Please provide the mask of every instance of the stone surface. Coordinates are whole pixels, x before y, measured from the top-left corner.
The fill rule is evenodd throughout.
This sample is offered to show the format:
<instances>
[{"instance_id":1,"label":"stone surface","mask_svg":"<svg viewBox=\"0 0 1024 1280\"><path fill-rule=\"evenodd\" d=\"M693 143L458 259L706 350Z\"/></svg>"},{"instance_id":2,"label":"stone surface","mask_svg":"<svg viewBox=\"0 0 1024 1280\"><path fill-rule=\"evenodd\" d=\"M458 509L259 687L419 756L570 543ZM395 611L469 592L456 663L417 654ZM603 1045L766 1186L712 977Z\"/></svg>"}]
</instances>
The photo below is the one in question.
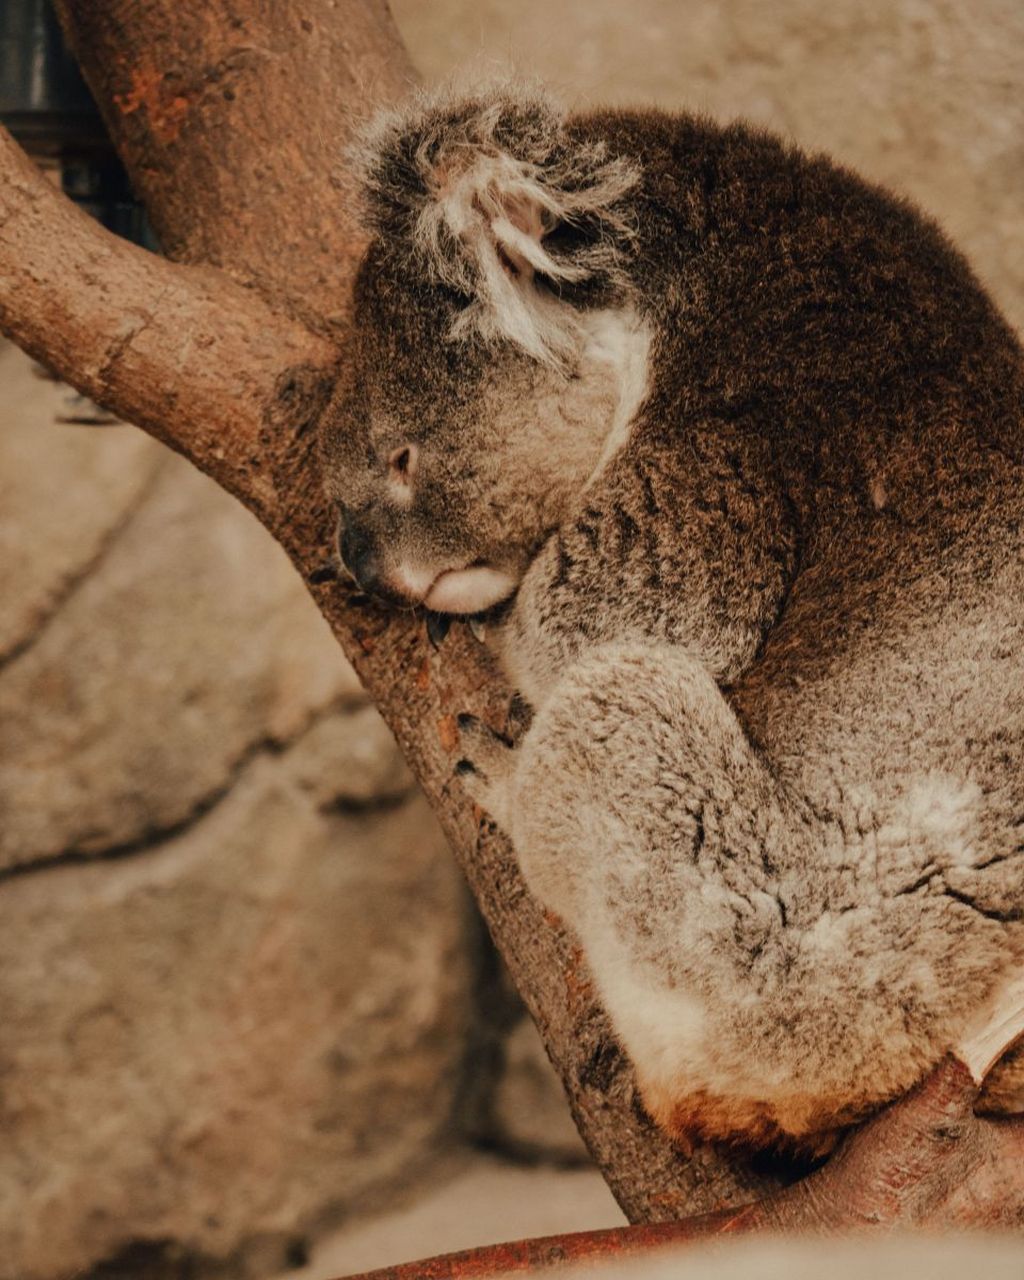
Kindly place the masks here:
<instances>
[{"instance_id":1,"label":"stone surface","mask_svg":"<svg viewBox=\"0 0 1024 1280\"><path fill-rule=\"evenodd\" d=\"M65 407L69 389L40 377L35 366L11 345L0 339L0 601L0 662L37 634L64 596L70 592L136 508L167 454L159 445L131 426L91 428L55 424L55 416Z\"/></svg>"},{"instance_id":2,"label":"stone surface","mask_svg":"<svg viewBox=\"0 0 1024 1280\"><path fill-rule=\"evenodd\" d=\"M249 761L228 795L185 833L135 857L46 870L8 880L0 896L0 1272L4 1280L58 1276L115 1253L129 1242L173 1240L214 1259L256 1236L287 1242L332 1204L351 1204L403 1179L440 1142L461 1090L464 1048L471 1012L472 957L466 945L463 888L422 800L416 795L369 818L318 809L285 753L260 751Z\"/></svg>"},{"instance_id":3,"label":"stone surface","mask_svg":"<svg viewBox=\"0 0 1024 1280\"><path fill-rule=\"evenodd\" d=\"M349 810L396 800L408 793L414 785L413 778L386 725L372 706L362 706L343 717L333 715L321 717L293 748L291 768L295 777L321 807ZM324 769L324 761L331 761L330 769Z\"/></svg>"},{"instance_id":4,"label":"stone surface","mask_svg":"<svg viewBox=\"0 0 1024 1280\"><path fill-rule=\"evenodd\" d=\"M283 552L239 505L183 461L165 454L141 501L124 498L120 517L96 535L87 568L52 619L0 671L0 813L0 869L144 842L185 822L222 792L249 753L263 742L286 742L326 707L363 697L355 678ZM48 542L46 530L55 523L53 497L2 521L6 530L17 515L23 522L16 536L44 581L59 581L68 549ZM42 383L31 410L7 425L15 439L76 430L52 426L47 417L51 389ZM131 474L138 436L124 428L77 428L102 448L108 436L123 449L125 470ZM77 457L73 452L49 469L53 495L75 490ZM23 470L34 482L41 462L28 448L5 482L15 489ZM0 372L22 373L9 358ZM94 492L91 499L102 507L105 495Z\"/></svg>"},{"instance_id":5,"label":"stone surface","mask_svg":"<svg viewBox=\"0 0 1024 1280\"><path fill-rule=\"evenodd\" d=\"M491 1139L498 1147L522 1158L568 1165L581 1165L589 1162L589 1155L572 1120L562 1085L547 1056L533 1022L525 1015L509 1033L504 1045L503 1066L495 1084L490 1111Z\"/></svg>"}]
</instances>

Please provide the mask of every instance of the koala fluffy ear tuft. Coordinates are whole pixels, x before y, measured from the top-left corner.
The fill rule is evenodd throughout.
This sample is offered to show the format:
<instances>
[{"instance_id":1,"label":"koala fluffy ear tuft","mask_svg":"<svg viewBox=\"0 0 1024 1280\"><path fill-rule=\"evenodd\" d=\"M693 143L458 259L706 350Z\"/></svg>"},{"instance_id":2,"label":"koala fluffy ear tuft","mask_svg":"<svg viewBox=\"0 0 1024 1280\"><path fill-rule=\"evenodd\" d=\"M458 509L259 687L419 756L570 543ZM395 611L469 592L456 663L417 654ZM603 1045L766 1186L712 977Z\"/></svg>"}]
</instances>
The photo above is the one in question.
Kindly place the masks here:
<instances>
[{"instance_id":1,"label":"koala fluffy ear tuft","mask_svg":"<svg viewBox=\"0 0 1024 1280\"><path fill-rule=\"evenodd\" d=\"M579 318L573 299L619 292L627 286L626 262L634 237L633 212L628 198L640 176L634 164L609 155L605 144L567 138L564 113L546 98L515 84L466 96L422 95L401 109L380 114L365 132L354 151L361 184L367 227L400 252L405 251L432 282L446 285L469 300L452 329L454 338L475 332L487 340L507 339L541 362L561 366L570 362L579 345Z\"/></svg>"}]
</instances>

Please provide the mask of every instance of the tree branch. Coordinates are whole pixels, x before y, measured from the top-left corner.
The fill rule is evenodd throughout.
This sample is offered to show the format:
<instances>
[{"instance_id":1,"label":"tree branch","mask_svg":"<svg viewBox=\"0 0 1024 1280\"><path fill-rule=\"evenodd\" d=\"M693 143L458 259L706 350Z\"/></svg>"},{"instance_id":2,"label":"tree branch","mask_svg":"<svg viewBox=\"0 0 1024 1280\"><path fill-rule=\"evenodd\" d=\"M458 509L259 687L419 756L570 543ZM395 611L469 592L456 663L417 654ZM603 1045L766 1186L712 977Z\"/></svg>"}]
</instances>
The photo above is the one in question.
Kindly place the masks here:
<instances>
[{"instance_id":1,"label":"tree branch","mask_svg":"<svg viewBox=\"0 0 1024 1280\"><path fill-rule=\"evenodd\" d=\"M316 422L343 367L351 275L362 245L347 206L340 148L355 119L411 82L409 63L382 0L207 0L201 5L172 0L58 0L58 9L124 161L166 249L189 267L157 258L106 235L53 190L6 136L0 137L0 327L75 386L185 454L247 504L285 546L409 759L441 820L497 944L561 1074L581 1131L624 1210L633 1222L663 1222L768 1195L794 1176L703 1147L684 1159L642 1113L630 1066L618 1050L577 949L529 896L506 840L472 808L451 775L459 711L470 710L502 728L508 696L465 627L456 626L438 653L427 646L419 621L354 603L336 577L332 521L322 496L314 443Z\"/></svg>"},{"instance_id":2,"label":"tree branch","mask_svg":"<svg viewBox=\"0 0 1024 1280\"><path fill-rule=\"evenodd\" d=\"M350 1280L463 1280L515 1271L537 1272L557 1269L571 1263L623 1258L723 1236L757 1232L837 1234L860 1230L924 1229L933 1231L1019 1229L1024 1222L1024 1182L1020 1174L1024 1154L1024 1120L994 1121L973 1114L978 1088L965 1064L950 1057L919 1087L854 1133L828 1164L795 1185L747 1206L653 1227L630 1227L525 1241L455 1254L365 1273Z\"/></svg>"},{"instance_id":3,"label":"tree branch","mask_svg":"<svg viewBox=\"0 0 1024 1280\"><path fill-rule=\"evenodd\" d=\"M165 252L173 259L216 266L280 299L315 324L345 328L350 277L362 249L346 188L342 151L354 124L380 104L401 97L417 78L385 0L281 0L273 4L181 3L129 0L54 0L62 25Z\"/></svg>"},{"instance_id":4,"label":"tree branch","mask_svg":"<svg viewBox=\"0 0 1024 1280\"><path fill-rule=\"evenodd\" d=\"M178 267L109 233L63 196L4 131L0 128L0 329L83 393L181 451L269 522L282 500L274 478L264 465L262 438L267 425L289 412L289 389L300 376L310 385L319 383L321 404L334 380L338 358L336 347L284 314L273 311L259 295L211 269Z\"/></svg>"}]
</instances>

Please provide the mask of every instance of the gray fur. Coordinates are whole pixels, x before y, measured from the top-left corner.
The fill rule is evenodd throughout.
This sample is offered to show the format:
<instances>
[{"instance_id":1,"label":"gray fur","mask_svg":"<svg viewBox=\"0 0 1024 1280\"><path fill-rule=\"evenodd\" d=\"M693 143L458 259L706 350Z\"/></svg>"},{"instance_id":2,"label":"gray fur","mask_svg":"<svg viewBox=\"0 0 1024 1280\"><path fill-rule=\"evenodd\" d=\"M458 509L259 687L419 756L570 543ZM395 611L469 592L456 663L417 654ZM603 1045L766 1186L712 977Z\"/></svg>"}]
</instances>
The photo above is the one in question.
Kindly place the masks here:
<instances>
[{"instance_id":1,"label":"gray fur","mask_svg":"<svg viewBox=\"0 0 1024 1280\"><path fill-rule=\"evenodd\" d=\"M495 610L487 630L512 681L533 706L533 723L515 750L474 722L463 723L463 782L511 836L531 890L577 933L653 1115L675 1134L826 1149L837 1129L911 1086L947 1051L1024 952L1024 505L1021 474L1024 365L1019 345L955 251L919 213L832 164L739 125L723 129L694 117L622 112L573 117L514 86L462 99L423 100L380 124L363 151L374 238L358 282L355 374L340 394L323 440L328 486L368 588L400 602ZM489 192L468 232L436 210L456 148L460 173L481 172ZM410 498L399 501L385 460L406 440L419 447ZM993 1076L989 1101L1016 1107L1023 1073L1011 1062ZM525 244L499 227L510 207Z\"/></svg>"}]
</instances>

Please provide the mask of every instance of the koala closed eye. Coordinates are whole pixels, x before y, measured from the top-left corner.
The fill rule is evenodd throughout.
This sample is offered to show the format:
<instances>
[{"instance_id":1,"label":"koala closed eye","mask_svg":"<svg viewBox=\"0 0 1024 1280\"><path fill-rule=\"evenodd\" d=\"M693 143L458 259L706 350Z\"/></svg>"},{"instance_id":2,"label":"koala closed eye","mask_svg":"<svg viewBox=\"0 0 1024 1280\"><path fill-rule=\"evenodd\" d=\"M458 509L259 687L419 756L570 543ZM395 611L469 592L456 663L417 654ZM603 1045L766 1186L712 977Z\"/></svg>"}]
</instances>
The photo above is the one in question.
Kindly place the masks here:
<instances>
[{"instance_id":1,"label":"koala closed eye","mask_svg":"<svg viewBox=\"0 0 1024 1280\"><path fill-rule=\"evenodd\" d=\"M387 460L387 473L388 487L392 498L399 506L408 506L413 501L413 483L418 466L419 450L414 443L409 442L394 448L390 453Z\"/></svg>"}]
</instances>

